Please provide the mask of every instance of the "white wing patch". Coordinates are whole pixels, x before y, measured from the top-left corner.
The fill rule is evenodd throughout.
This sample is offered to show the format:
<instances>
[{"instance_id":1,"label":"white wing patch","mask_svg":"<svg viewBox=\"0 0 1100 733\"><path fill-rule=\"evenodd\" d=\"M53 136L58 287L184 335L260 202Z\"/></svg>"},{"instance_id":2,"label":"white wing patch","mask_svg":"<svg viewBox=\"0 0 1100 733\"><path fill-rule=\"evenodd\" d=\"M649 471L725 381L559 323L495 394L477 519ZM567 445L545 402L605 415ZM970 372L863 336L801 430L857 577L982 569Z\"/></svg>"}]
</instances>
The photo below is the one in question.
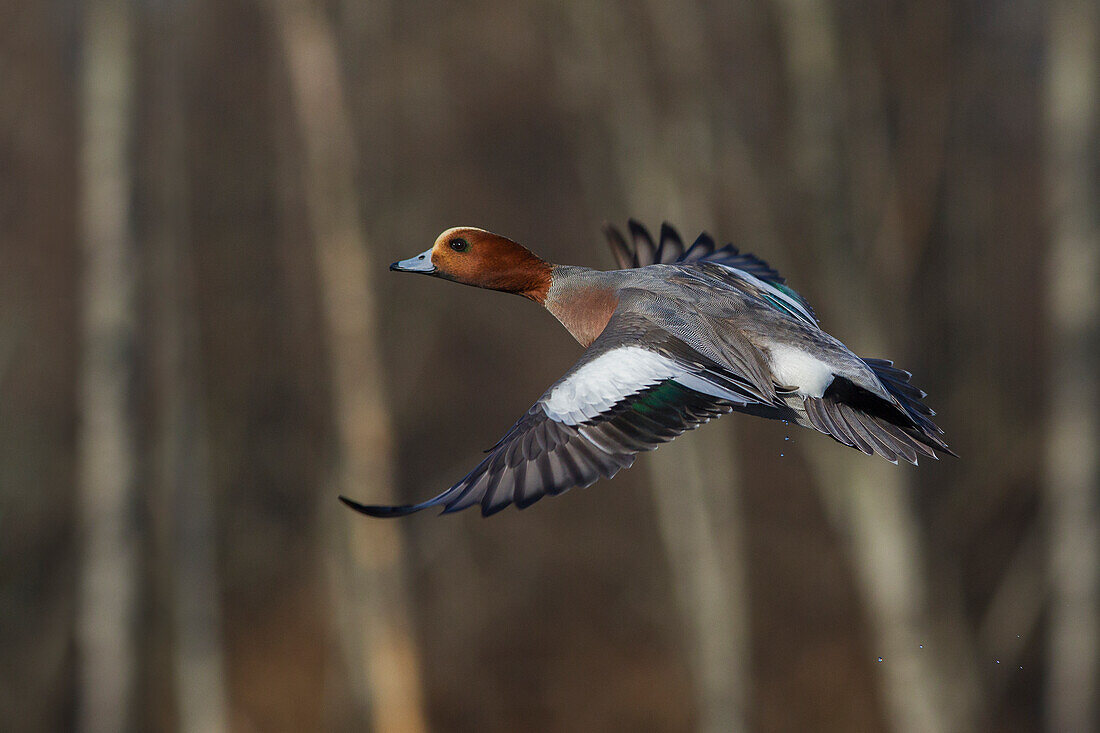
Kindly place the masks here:
<instances>
[{"instance_id":1,"label":"white wing patch","mask_svg":"<svg viewBox=\"0 0 1100 733\"><path fill-rule=\"evenodd\" d=\"M542 402L542 407L550 419L569 425L576 425L596 417L627 397L653 385L674 377L689 374L688 370L669 359L645 348L634 346L625 346L608 351L583 366L556 386Z\"/></svg>"}]
</instances>

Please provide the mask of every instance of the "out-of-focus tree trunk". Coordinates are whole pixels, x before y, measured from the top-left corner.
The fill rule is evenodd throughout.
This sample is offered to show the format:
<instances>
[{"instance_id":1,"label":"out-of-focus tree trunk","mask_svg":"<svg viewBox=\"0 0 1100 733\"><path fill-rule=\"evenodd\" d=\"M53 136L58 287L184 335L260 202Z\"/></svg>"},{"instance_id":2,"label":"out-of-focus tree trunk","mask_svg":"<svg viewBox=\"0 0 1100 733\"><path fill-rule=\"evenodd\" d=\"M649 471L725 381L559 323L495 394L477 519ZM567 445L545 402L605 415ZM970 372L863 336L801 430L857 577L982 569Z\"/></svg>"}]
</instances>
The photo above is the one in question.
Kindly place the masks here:
<instances>
[{"instance_id":1,"label":"out-of-focus tree trunk","mask_svg":"<svg viewBox=\"0 0 1100 733\"><path fill-rule=\"evenodd\" d=\"M1094 0L1055 0L1049 8L1049 66L1047 70L1047 136L1046 171L1051 212L1052 240L1049 288L1053 363L1050 376L1045 488L1050 554L1051 605L1046 690L1048 732L1096 730L1099 724L1097 696L1100 691L1100 430L1097 408L1100 402L1100 300L1095 289L1100 279L1100 191L1096 177L1096 156L1100 139L1100 12Z\"/></svg>"},{"instance_id":2,"label":"out-of-focus tree trunk","mask_svg":"<svg viewBox=\"0 0 1100 733\"><path fill-rule=\"evenodd\" d=\"M86 731L121 731L132 725L135 642L133 625L137 556L133 522L135 469L132 381L135 343L134 251L131 233L131 181L130 160L132 83L131 14L128 0L96 0L85 6L82 93L81 223L84 251L82 345L80 384L81 424L79 480L83 541L78 620L79 668L79 729Z\"/></svg>"},{"instance_id":3,"label":"out-of-focus tree trunk","mask_svg":"<svg viewBox=\"0 0 1100 733\"><path fill-rule=\"evenodd\" d=\"M848 456L841 447L816 439L806 444L806 455L813 468L831 519L847 545L870 624L874 648L883 671L882 690L884 705L892 730L913 733L925 731L966 731L972 711L968 708L971 680L952 678L953 665L942 661L954 655L935 628L928 614L926 569L922 564L919 526L905 488L908 481L898 473L907 467L890 465L876 457ZM956 693L962 702L950 702Z\"/></svg>"},{"instance_id":4,"label":"out-of-focus tree trunk","mask_svg":"<svg viewBox=\"0 0 1100 733\"><path fill-rule=\"evenodd\" d=\"M738 476L736 462L731 456L734 445L732 431L719 423L701 429L696 436L664 446L648 459L655 504L677 596L687 628L687 642L697 696L697 731L735 731L747 729L748 654L746 588L736 480Z\"/></svg>"},{"instance_id":5,"label":"out-of-focus tree trunk","mask_svg":"<svg viewBox=\"0 0 1100 733\"><path fill-rule=\"evenodd\" d=\"M304 151L304 187L322 291L339 440L336 485L340 491L374 503L394 503L392 430L384 397L374 294L369 275L372 265L359 217L355 181L356 154L340 72L335 34L320 8L305 0L281 0L274 3L276 28L290 75L292 96ZM426 730L419 666L407 594L402 541L397 523L371 521L338 507L332 494L328 514L342 519L330 529L346 543L339 551L343 565L332 575L341 622L337 628L357 693L366 692L361 702L378 732Z\"/></svg>"},{"instance_id":6,"label":"out-of-focus tree trunk","mask_svg":"<svg viewBox=\"0 0 1100 733\"><path fill-rule=\"evenodd\" d=\"M74 640L80 545L74 531L80 519L77 497L77 378L80 331L78 321L79 297L78 138L80 106L74 91L80 81L71 57L78 25L76 8L16 0L0 3L0 120L0 579L0 728L31 733L74 729L75 706Z\"/></svg>"},{"instance_id":7,"label":"out-of-focus tree trunk","mask_svg":"<svg viewBox=\"0 0 1100 733\"><path fill-rule=\"evenodd\" d=\"M833 520L847 544L881 661L883 701L892 729L904 733L970 730L974 719L975 683L971 675L957 673L967 668L965 651L943 642L936 644L936 655L921 650L945 640L937 631L929 607L927 570L924 566L920 524L910 499L910 481L905 467L892 467L877 458L842 452L836 446L816 440L807 443L807 455ZM793 96L793 166L801 188L809 195L811 225L821 247L816 260L826 284L821 291L834 297L821 309L846 325L848 340L870 355L881 355L888 343L878 323L881 310L898 313L887 304L872 305L864 284L873 272L867 262L874 250L861 252L844 224L846 207L844 161L839 152L843 141L838 133L844 106L840 58L837 45L838 22L827 3L778 0L776 4ZM899 287L907 282L911 257L902 257L900 235L891 229L891 217L887 212L876 248L890 252L889 265L879 276L893 276ZM905 298L892 289L889 296L901 303ZM866 205L866 198L856 196L855 205Z\"/></svg>"},{"instance_id":8,"label":"out-of-focus tree trunk","mask_svg":"<svg viewBox=\"0 0 1100 733\"><path fill-rule=\"evenodd\" d=\"M229 727L217 564L213 487L210 474L208 433L203 412L200 347L194 300L194 274L186 244L188 233L187 175L184 160L185 140L182 81L184 41L180 19L181 3L170 0L148 6L145 18L152 40L142 45L149 58L145 68L143 161L147 194L145 198L150 287L146 291L150 307L155 415L149 512L161 577L153 585L167 598L156 605L169 615L171 667L165 671L171 676L178 730L182 733L217 733ZM149 721L162 720L163 710L149 710Z\"/></svg>"},{"instance_id":9,"label":"out-of-focus tree trunk","mask_svg":"<svg viewBox=\"0 0 1100 733\"><path fill-rule=\"evenodd\" d=\"M203 403L215 505L218 588L230 724L267 730L315 730L323 728L324 701L333 681L328 676L330 612L318 553L322 535L316 502L326 411L317 401L326 386L315 370L317 338L300 327L313 303L292 297L301 267L292 271L279 243L291 216L281 197L275 128L285 115L286 78L276 72L281 59L268 5L234 0L191 0L180 7L181 35L187 52L181 75L186 136L185 167L188 255L199 327Z\"/></svg>"}]
</instances>

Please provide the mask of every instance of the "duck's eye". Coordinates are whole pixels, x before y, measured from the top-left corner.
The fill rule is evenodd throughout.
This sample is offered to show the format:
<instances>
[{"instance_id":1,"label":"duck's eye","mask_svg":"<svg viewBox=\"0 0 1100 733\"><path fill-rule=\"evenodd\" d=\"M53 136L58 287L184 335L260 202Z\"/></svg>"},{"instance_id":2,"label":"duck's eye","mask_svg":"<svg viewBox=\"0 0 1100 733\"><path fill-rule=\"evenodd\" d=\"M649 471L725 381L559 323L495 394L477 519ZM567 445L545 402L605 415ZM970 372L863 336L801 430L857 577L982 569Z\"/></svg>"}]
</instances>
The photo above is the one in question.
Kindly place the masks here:
<instances>
[{"instance_id":1,"label":"duck's eye","mask_svg":"<svg viewBox=\"0 0 1100 733\"><path fill-rule=\"evenodd\" d=\"M455 251L460 252L464 252L468 251L470 246L467 240L460 238L457 238L450 240L449 245Z\"/></svg>"}]
</instances>

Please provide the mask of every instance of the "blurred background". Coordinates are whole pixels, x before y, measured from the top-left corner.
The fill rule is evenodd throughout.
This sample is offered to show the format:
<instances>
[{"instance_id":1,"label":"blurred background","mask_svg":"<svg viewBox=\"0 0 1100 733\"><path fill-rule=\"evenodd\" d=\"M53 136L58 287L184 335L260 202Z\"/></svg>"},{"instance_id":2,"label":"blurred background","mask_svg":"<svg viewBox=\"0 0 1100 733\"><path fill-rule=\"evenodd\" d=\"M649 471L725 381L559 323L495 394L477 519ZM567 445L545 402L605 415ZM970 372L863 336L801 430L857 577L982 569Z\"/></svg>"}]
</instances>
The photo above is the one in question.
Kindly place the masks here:
<instances>
[{"instance_id":1,"label":"blurred background","mask_svg":"<svg viewBox=\"0 0 1100 733\"><path fill-rule=\"evenodd\" d=\"M1089 731L1100 727L1099 295L1100 11L1093 0L800 0L436 3L386 0L2 0L0 55L0 728L11 731L901 731ZM807 431L735 414L646 456L614 480L482 520L477 512L373 522L340 506L340 492L369 503L426 499L459 479L580 353L555 320L519 298L386 272L387 263L423 251L445 227L470 224L505 234L557 262L612 267L598 227L631 215L655 229L667 218L690 240L704 229L766 259L813 303L824 327L862 355L892 358L925 389L958 459L895 468Z\"/></svg>"}]
</instances>

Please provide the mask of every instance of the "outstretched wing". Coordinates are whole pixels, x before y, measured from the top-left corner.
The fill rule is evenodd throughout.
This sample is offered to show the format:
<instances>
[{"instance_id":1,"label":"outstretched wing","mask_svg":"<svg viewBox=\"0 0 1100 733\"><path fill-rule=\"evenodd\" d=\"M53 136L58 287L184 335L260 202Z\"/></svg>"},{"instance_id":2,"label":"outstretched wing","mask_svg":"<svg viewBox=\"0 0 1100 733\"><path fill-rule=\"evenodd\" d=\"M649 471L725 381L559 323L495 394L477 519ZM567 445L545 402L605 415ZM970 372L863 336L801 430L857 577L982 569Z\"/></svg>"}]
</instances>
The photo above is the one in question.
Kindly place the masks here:
<instances>
[{"instance_id":1,"label":"outstretched wing","mask_svg":"<svg viewBox=\"0 0 1100 733\"><path fill-rule=\"evenodd\" d=\"M589 347L578 362L536 402L493 448L479 465L447 491L420 504L397 506L366 506L341 496L346 505L367 515L379 517L401 516L439 505L446 514L479 504L486 517L513 503L521 510L546 495L556 495L576 486L584 487L632 465L636 453L647 451L738 406L763 403L773 392L770 385L757 384L758 377L735 374L707 359L630 308L621 305L601 335Z\"/></svg>"},{"instance_id":2,"label":"outstretched wing","mask_svg":"<svg viewBox=\"0 0 1100 733\"><path fill-rule=\"evenodd\" d=\"M732 243L718 247L714 239L705 232L701 233L690 247L685 247L676 229L666 222L661 225L659 242L655 243L647 228L636 220L630 219L628 223L630 242L626 240L617 228L610 224L605 224L603 230L609 246L620 269L630 269L656 264L687 264L699 262L711 262L737 271L751 291L776 309L816 326L816 317L808 302L798 293L785 283L785 279L765 261L753 254L740 252Z\"/></svg>"}]
</instances>

